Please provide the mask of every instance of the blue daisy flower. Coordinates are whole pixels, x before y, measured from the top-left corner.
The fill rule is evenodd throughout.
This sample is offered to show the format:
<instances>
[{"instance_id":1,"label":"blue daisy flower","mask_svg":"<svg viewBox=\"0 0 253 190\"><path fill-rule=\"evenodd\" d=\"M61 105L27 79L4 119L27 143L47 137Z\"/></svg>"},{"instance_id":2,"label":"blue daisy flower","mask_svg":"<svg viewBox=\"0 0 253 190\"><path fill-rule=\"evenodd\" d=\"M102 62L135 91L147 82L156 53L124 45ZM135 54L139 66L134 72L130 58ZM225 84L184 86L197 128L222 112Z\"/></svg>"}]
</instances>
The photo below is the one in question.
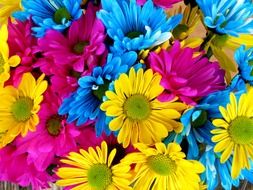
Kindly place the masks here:
<instances>
[{"instance_id":1,"label":"blue daisy flower","mask_svg":"<svg viewBox=\"0 0 253 190\"><path fill-rule=\"evenodd\" d=\"M100 105L105 99L105 91L113 88L112 86L114 80L118 78L121 73L125 73L133 66L138 69L142 65L138 64L135 64L137 59L137 54L134 52L129 52L124 54L120 57L113 57L110 53L108 56L107 63L102 67L95 67L91 75L80 78L78 82L79 86L76 92L75 92L69 97L64 100L58 111L60 115L68 114L67 122L77 121L77 127L85 123L89 120L93 120L96 122L95 127L97 136L100 136L104 130L107 135L111 134L106 121L106 116L104 112L100 110Z\"/></svg>"},{"instance_id":2,"label":"blue daisy flower","mask_svg":"<svg viewBox=\"0 0 253 190\"><path fill-rule=\"evenodd\" d=\"M253 85L253 48L250 48L246 50L246 47L243 45L237 49L235 53L234 57L238 65L239 69L239 73L244 80L248 82L252 85Z\"/></svg>"},{"instance_id":3,"label":"blue daisy flower","mask_svg":"<svg viewBox=\"0 0 253 190\"><path fill-rule=\"evenodd\" d=\"M237 36L241 33L248 33L253 34L253 18L252 20L253 12L253 4L251 0L239 0L241 1L235 0L196 0L196 1L204 15L204 21L205 25L211 29L214 29L217 33L222 34L228 34L233 36Z\"/></svg>"},{"instance_id":4,"label":"blue daisy flower","mask_svg":"<svg viewBox=\"0 0 253 190\"><path fill-rule=\"evenodd\" d=\"M198 158L200 152L199 148L199 144L204 145L204 148L206 144L214 146L214 144L211 140L212 135L210 131L215 128L211 122L212 118L220 118L222 117L219 110L219 106L225 106L229 101L229 95L231 91L235 92L238 98L241 94L246 91L246 86L243 80L237 75L232 81L229 87L222 91L218 91L210 94L199 101L198 105L190 109L183 114L181 118L181 121L184 126L183 130L180 134L172 133L167 139L166 137L165 144L170 142L175 141L180 144L185 139L187 143L187 159L194 159Z\"/></svg>"},{"instance_id":5,"label":"blue daisy flower","mask_svg":"<svg viewBox=\"0 0 253 190\"><path fill-rule=\"evenodd\" d=\"M33 21L36 26L32 27L33 32L34 32L36 37L43 37L46 31L46 30L51 29L62 31L69 27L71 25L72 21L76 20L81 17L82 13L82 11L80 7L82 0L22 0L22 6L24 10L23 12L16 12L13 16L17 19L24 20L24 17L29 18L31 15L31 17Z\"/></svg>"},{"instance_id":6,"label":"blue daisy flower","mask_svg":"<svg viewBox=\"0 0 253 190\"><path fill-rule=\"evenodd\" d=\"M241 173L238 178L233 180L230 174L231 173L232 157L230 157L223 165L220 161L220 155L215 153L214 154L213 147L211 146L207 146L205 151L202 155L199 161L204 165L206 169L204 173L201 174L201 178L204 183L206 183L207 187L208 190L215 190L219 184L220 183L222 187L226 190L231 190L233 186L238 187L240 184L240 180L244 179L245 178Z\"/></svg>"},{"instance_id":7,"label":"blue daisy flower","mask_svg":"<svg viewBox=\"0 0 253 190\"><path fill-rule=\"evenodd\" d=\"M107 29L108 34L114 41L113 47L111 48L112 52L119 53L132 50L135 51L150 48L158 45L168 40L171 36L170 31L176 27L180 22L182 18L181 14L168 18L168 17L162 8L155 7L151 0L149 0L142 6L138 5L135 0L126 1L124 0L120 1L112 0L102 0L102 9L97 13L97 17L102 20L103 23Z\"/></svg>"}]
</instances>

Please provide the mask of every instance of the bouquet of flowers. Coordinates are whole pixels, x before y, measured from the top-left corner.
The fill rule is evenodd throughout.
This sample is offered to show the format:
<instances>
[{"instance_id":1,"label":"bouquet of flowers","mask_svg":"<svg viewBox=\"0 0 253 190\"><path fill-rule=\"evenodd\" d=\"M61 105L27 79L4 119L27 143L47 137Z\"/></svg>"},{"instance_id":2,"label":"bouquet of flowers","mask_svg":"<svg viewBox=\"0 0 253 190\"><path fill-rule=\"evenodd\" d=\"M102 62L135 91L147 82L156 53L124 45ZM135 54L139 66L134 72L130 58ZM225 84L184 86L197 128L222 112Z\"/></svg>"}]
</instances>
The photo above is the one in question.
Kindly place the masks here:
<instances>
[{"instance_id":1,"label":"bouquet of flowers","mask_svg":"<svg viewBox=\"0 0 253 190\"><path fill-rule=\"evenodd\" d=\"M228 190L239 186L241 181L253 182L253 4L251 0L103 0L0 0L0 180L16 183L23 187L30 186L35 190L49 187L50 182L66 189L79 190L213 190L219 187Z\"/></svg>"}]
</instances>

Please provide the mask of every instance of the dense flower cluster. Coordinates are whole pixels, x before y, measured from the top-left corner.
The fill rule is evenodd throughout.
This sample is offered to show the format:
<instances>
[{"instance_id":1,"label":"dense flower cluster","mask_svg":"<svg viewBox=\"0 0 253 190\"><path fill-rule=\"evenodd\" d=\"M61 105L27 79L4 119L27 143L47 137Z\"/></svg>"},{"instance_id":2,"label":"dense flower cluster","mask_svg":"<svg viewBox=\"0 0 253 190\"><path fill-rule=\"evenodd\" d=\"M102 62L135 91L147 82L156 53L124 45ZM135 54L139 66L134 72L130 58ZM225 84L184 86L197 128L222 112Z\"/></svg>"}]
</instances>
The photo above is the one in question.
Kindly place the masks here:
<instances>
[{"instance_id":1,"label":"dense flower cluster","mask_svg":"<svg viewBox=\"0 0 253 190\"><path fill-rule=\"evenodd\" d=\"M184 0L16 0L0 0L0 180L12 182L24 187L31 186L35 190L47 188L53 183L66 189L81 190L203 190L214 190L220 186L224 189L229 190L240 185L243 180L253 183L253 6L252 0ZM196 35L198 25L202 25L206 36ZM230 48L230 53L224 50Z\"/></svg>"}]
</instances>

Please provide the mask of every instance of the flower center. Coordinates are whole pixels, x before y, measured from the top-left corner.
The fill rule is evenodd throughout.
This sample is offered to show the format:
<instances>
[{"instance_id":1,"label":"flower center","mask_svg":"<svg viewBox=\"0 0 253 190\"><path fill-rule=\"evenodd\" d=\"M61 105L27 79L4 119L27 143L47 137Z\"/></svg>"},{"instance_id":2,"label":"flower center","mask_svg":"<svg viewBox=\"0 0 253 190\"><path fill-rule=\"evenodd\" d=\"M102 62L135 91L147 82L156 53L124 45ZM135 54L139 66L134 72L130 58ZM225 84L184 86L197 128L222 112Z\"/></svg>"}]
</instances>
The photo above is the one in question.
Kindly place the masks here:
<instances>
[{"instance_id":1,"label":"flower center","mask_svg":"<svg viewBox=\"0 0 253 190\"><path fill-rule=\"evenodd\" d=\"M62 121L60 116L56 115L54 115L48 119L46 123L46 127L49 134L53 136L58 136L61 130L62 126L61 121Z\"/></svg>"},{"instance_id":2,"label":"flower center","mask_svg":"<svg viewBox=\"0 0 253 190\"><path fill-rule=\"evenodd\" d=\"M142 36L142 33L138 31L131 31L133 32L129 32L125 35L129 38L132 39L139 37L141 34Z\"/></svg>"},{"instance_id":3,"label":"flower center","mask_svg":"<svg viewBox=\"0 0 253 190\"><path fill-rule=\"evenodd\" d=\"M89 42L87 41L84 41L80 42L74 45L73 49L74 53L78 54L82 54L84 49L88 44L89 46Z\"/></svg>"},{"instance_id":4,"label":"flower center","mask_svg":"<svg viewBox=\"0 0 253 190\"><path fill-rule=\"evenodd\" d=\"M2 54L0 52L0 73L1 75L4 71L4 66L5 62Z\"/></svg>"},{"instance_id":5,"label":"flower center","mask_svg":"<svg viewBox=\"0 0 253 190\"><path fill-rule=\"evenodd\" d=\"M101 101L103 100L103 95L104 97L105 93L108 89L110 82L111 81L105 80L104 79L104 84L100 85L94 85L92 86L93 94L94 95Z\"/></svg>"},{"instance_id":6,"label":"flower center","mask_svg":"<svg viewBox=\"0 0 253 190\"><path fill-rule=\"evenodd\" d=\"M12 105L11 110L12 113L15 119L19 122L28 120L32 114L33 105L33 100L31 98L27 97L20 97L20 98L16 100L16 102Z\"/></svg>"},{"instance_id":7,"label":"flower center","mask_svg":"<svg viewBox=\"0 0 253 190\"><path fill-rule=\"evenodd\" d=\"M149 102L145 96L141 95L134 95L130 97L129 97L124 104L124 111L126 115L130 118L134 120L142 120L147 118L150 114L151 110Z\"/></svg>"},{"instance_id":8,"label":"flower center","mask_svg":"<svg viewBox=\"0 0 253 190\"><path fill-rule=\"evenodd\" d=\"M111 169L106 166L108 165L102 164L94 164L88 171L87 177L88 179L88 183L93 187L97 189L95 190L103 190L107 188L112 182L112 173Z\"/></svg>"},{"instance_id":9,"label":"flower center","mask_svg":"<svg viewBox=\"0 0 253 190\"><path fill-rule=\"evenodd\" d=\"M167 176L175 172L176 168L176 163L172 159L165 155L159 154L157 155L148 157L148 158L147 162L149 167L156 173L163 176Z\"/></svg>"},{"instance_id":10,"label":"flower center","mask_svg":"<svg viewBox=\"0 0 253 190\"><path fill-rule=\"evenodd\" d=\"M71 16L67 9L64 7L62 7L57 10L56 11L54 14L53 21L54 19L55 23L60 24L62 24L62 20L64 19L68 20L67 21L71 19Z\"/></svg>"},{"instance_id":11,"label":"flower center","mask_svg":"<svg viewBox=\"0 0 253 190\"><path fill-rule=\"evenodd\" d=\"M253 119L252 119L245 117L239 117L237 118L231 122L231 124L228 130L231 137L234 142L238 144L249 144L253 142Z\"/></svg>"},{"instance_id":12,"label":"flower center","mask_svg":"<svg viewBox=\"0 0 253 190\"><path fill-rule=\"evenodd\" d=\"M196 127L200 127L202 126L206 123L207 119L207 112L204 110L197 110L195 111L194 111L191 117L193 118L191 118L192 120L192 126L198 128Z\"/></svg>"}]
</instances>

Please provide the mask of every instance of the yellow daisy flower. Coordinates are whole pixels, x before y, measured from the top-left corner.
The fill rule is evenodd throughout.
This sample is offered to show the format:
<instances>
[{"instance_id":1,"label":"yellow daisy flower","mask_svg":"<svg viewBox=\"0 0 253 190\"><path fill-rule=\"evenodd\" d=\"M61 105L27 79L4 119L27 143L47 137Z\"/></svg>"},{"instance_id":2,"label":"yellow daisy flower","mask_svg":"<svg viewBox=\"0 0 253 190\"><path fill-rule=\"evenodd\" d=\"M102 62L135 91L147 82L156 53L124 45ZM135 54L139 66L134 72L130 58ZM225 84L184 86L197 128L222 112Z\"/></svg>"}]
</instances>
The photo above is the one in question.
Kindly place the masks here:
<instances>
[{"instance_id":1,"label":"yellow daisy flower","mask_svg":"<svg viewBox=\"0 0 253 190\"><path fill-rule=\"evenodd\" d=\"M212 137L212 141L216 143L214 150L216 152L222 152L220 158L221 164L227 161L232 154L233 157L231 175L233 179L237 178L241 170L245 168L250 169L250 159L253 159L253 97L253 88L251 87L248 92L240 96L239 101L237 101L233 93L230 94L230 102L225 109L221 105L219 109L224 119L217 119L213 120L213 125L218 127L210 132L215 135Z\"/></svg>"},{"instance_id":2,"label":"yellow daisy flower","mask_svg":"<svg viewBox=\"0 0 253 190\"><path fill-rule=\"evenodd\" d=\"M4 82L8 80L10 76L9 72L10 70L10 65L11 67L15 67L20 63L20 59L19 56L15 55L16 56L9 57L9 49L7 41L8 37L8 32L7 27L8 26L4 25L0 28L0 87L3 87L4 83ZM0 11L1 13L1 9Z\"/></svg>"},{"instance_id":3,"label":"yellow daisy flower","mask_svg":"<svg viewBox=\"0 0 253 190\"><path fill-rule=\"evenodd\" d=\"M43 81L44 75L43 75L36 81L30 72L23 75L23 76L18 88L14 88L13 86L7 86L1 89L0 94L0 98L1 102L0 107L0 148L5 146L12 141L20 134L24 137L30 131L35 131L36 127L39 122L39 118L37 114L40 108L40 104L43 99L42 93L43 94L47 87L47 83L44 79Z\"/></svg>"},{"instance_id":4,"label":"yellow daisy flower","mask_svg":"<svg viewBox=\"0 0 253 190\"><path fill-rule=\"evenodd\" d=\"M10 18L12 14L12 13L16 11L21 10L21 0L0 0L0 25L5 24L7 24L9 16Z\"/></svg>"},{"instance_id":5,"label":"yellow daisy flower","mask_svg":"<svg viewBox=\"0 0 253 190\"><path fill-rule=\"evenodd\" d=\"M131 143L133 144L138 142L142 142L148 144L154 144L155 142L159 142L169 134L167 133L171 131L182 132L182 124L174 120L181 118L180 112L186 108L184 104L176 102L161 102L156 99L164 90L160 84L161 76L157 73L153 74L153 71L150 69L144 72L140 68L137 72L131 67L129 75L122 73L118 80L116 80L114 84L115 92L109 91L105 92L108 100L101 104L101 109L106 112L106 115L114 118L109 124L109 128L113 131L119 131L118 138L118 143L123 143L123 147L127 147Z\"/></svg>"},{"instance_id":6,"label":"yellow daisy flower","mask_svg":"<svg viewBox=\"0 0 253 190\"><path fill-rule=\"evenodd\" d=\"M141 143L139 143L134 146L141 152L132 153L123 158L122 163L129 164L136 163L135 170L136 174L133 180L134 184L133 189L138 190L196 190L200 189L201 180L199 176L200 173L204 172L205 168L200 162L193 160L185 160L185 154L181 151L181 147L175 143L171 143L166 146L162 143L156 143L154 148L153 148Z\"/></svg>"},{"instance_id":7,"label":"yellow daisy flower","mask_svg":"<svg viewBox=\"0 0 253 190\"><path fill-rule=\"evenodd\" d=\"M130 183L130 179L132 176L129 172L131 166L120 163L112 166L112 163L116 155L116 151L115 147L109 154L108 149L106 142L101 142L101 148L97 146L96 149L91 147L86 151L80 148L80 153L72 152L67 157L67 159L62 159L61 162L70 166L66 167L62 167L58 169L57 174L62 179L58 180L56 184L60 186L74 186L71 190L131 190Z\"/></svg>"}]
</instances>

